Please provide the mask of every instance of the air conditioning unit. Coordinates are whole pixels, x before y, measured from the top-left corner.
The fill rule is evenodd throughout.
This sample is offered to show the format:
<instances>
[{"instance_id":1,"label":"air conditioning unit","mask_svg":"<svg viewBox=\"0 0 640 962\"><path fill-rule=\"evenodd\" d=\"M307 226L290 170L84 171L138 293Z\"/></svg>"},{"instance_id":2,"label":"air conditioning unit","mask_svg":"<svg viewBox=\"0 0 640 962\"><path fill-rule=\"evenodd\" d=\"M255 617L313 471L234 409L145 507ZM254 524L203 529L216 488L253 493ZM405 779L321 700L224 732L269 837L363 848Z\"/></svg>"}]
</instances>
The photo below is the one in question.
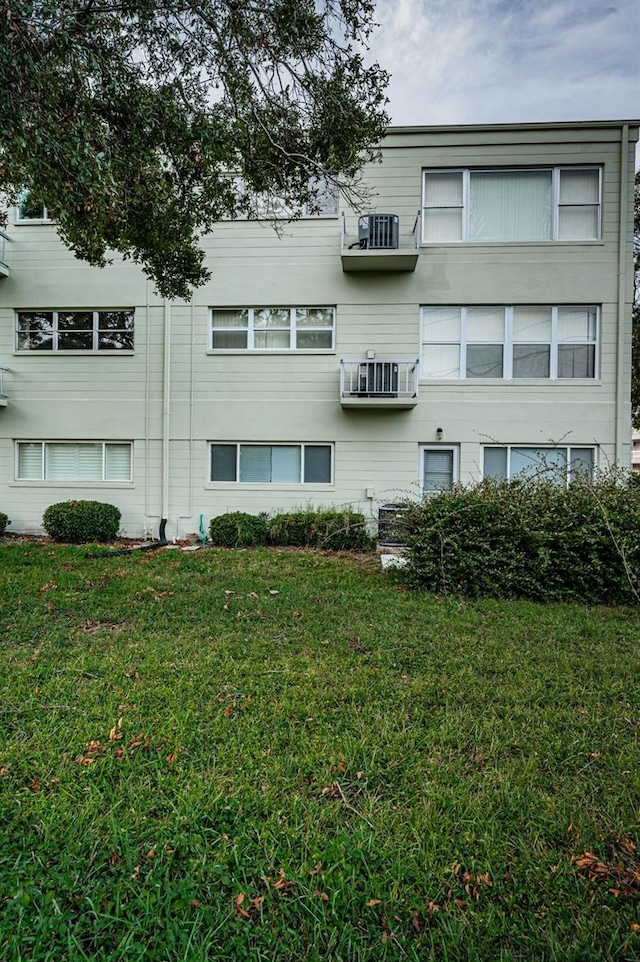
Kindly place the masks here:
<instances>
[{"instance_id":1,"label":"air conditioning unit","mask_svg":"<svg viewBox=\"0 0 640 962\"><path fill-rule=\"evenodd\" d=\"M397 397L399 375L397 362L389 361L372 361L360 363L358 370L358 395L368 397Z\"/></svg>"},{"instance_id":2,"label":"air conditioning unit","mask_svg":"<svg viewBox=\"0 0 640 962\"><path fill-rule=\"evenodd\" d=\"M392 249L397 249L399 245L399 219L397 214L388 214L376 213L365 215L359 218L359 244L361 248L373 250Z\"/></svg>"},{"instance_id":3,"label":"air conditioning unit","mask_svg":"<svg viewBox=\"0 0 640 962\"><path fill-rule=\"evenodd\" d=\"M403 506L395 504L385 504L380 507L378 511L378 543L383 546L403 546L406 541L406 535L403 523L403 515L406 510Z\"/></svg>"}]
</instances>

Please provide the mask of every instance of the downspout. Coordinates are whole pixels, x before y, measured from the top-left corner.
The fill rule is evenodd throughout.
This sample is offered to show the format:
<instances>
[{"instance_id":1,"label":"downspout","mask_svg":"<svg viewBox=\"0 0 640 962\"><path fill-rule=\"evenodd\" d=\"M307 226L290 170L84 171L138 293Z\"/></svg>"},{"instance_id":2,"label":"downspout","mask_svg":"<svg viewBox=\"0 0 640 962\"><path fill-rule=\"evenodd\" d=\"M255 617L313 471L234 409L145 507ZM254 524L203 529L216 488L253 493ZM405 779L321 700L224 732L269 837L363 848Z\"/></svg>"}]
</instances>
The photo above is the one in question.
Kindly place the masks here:
<instances>
[{"instance_id":1,"label":"downspout","mask_svg":"<svg viewBox=\"0 0 640 962\"><path fill-rule=\"evenodd\" d=\"M626 299L628 268L627 260L628 194L628 155L629 125L625 123L622 127L620 158L620 175L618 261L617 322L617 348L615 438L615 464L622 467L623 450L625 443L630 443L630 401L626 387L628 380L628 373L625 366L625 352L628 321L626 306Z\"/></svg>"},{"instance_id":2,"label":"downspout","mask_svg":"<svg viewBox=\"0 0 640 962\"><path fill-rule=\"evenodd\" d=\"M163 369L163 397L162 420L162 505L161 518L167 520L169 516L169 507L170 451L169 447L170 429L170 410L171 394L170 369L171 341L171 304L169 300L164 298L164 346Z\"/></svg>"},{"instance_id":3,"label":"downspout","mask_svg":"<svg viewBox=\"0 0 640 962\"><path fill-rule=\"evenodd\" d=\"M147 521L151 517L150 504L150 471L149 466L151 462L150 455L150 341L149 333L150 325L150 309L149 280L147 279L145 293L146 297L145 312L145 384L144 407L144 439L145 501L145 513L144 536L147 537Z\"/></svg>"},{"instance_id":4,"label":"downspout","mask_svg":"<svg viewBox=\"0 0 640 962\"><path fill-rule=\"evenodd\" d=\"M193 301L190 306L190 342L191 346L189 376L190 381L188 422L189 426L188 455L188 490L186 510L186 514L179 515L177 520L179 527L178 536L184 536L184 531L179 522L189 522L193 516L193 484L194 468L193 464L194 434L193 424L194 420L195 388L194 376L196 343L195 334L195 315Z\"/></svg>"}]
</instances>

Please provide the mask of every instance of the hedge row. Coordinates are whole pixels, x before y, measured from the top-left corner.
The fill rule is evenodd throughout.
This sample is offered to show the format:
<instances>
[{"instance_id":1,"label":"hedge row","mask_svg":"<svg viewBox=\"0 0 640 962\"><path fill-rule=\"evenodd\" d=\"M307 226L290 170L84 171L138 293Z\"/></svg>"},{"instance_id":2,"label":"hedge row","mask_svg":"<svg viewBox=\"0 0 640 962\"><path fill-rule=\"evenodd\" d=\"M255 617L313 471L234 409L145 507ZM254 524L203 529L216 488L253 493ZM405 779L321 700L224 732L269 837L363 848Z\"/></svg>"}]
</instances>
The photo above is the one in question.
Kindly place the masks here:
<instances>
[{"instance_id":1,"label":"hedge row","mask_svg":"<svg viewBox=\"0 0 640 962\"><path fill-rule=\"evenodd\" d=\"M5 533L6 528L10 523L8 516L4 513L0 512L0 537Z\"/></svg>"},{"instance_id":2,"label":"hedge row","mask_svg":"<svg viewBox=\"0 0 640 962\"><path fill-rule=\"evenodd\" d=\"M594 480L577 479L568 486L542 480L485 481L473 487L459 487L415 503L405 503L402 521L408 564L405 571L411 585L440 593L545 600L577 600L591 602L624 602L638 599L640 568L640 486L627 474L612 473Z\"/></svg>"},{"instance_id":3,"label":"hedge row","mask_svg":"<svg viewBox=\"0 0 640 962\"><path fill-rule=\"evenodd\" d=\"M312 547L339 550L367 550L373 547L373 540L368 533L364 515L348 510L328 509L308 510L279 514L270 519L241 512L234 512L215 517L210 521L209 536L212 544L227 547L270 545Z\"/></svg>"}]
</instances>

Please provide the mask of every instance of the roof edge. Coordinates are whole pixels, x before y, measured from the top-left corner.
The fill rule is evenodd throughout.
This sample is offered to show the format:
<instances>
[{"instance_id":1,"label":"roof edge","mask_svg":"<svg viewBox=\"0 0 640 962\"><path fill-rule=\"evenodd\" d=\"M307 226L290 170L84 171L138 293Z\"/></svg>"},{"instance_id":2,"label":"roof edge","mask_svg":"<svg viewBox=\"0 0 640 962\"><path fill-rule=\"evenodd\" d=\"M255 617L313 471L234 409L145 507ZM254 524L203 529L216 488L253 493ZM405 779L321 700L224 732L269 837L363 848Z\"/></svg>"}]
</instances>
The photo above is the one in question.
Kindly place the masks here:
<instances>
[{"instance_id":1,"label":"roof edge","mask_svg":"<svg viewBox=\"0 0 640 962\"><path fill-rule=\"evenodd\" d=\"M535 122L495 124L465 124L443 125L391 125L386 129L386 134L467 131L539 130L552 129L608 128L620 128L626 125L631 127L640 126L640 119L618 119L614 120L592 120Z\"/></svg>"}]
</instances>

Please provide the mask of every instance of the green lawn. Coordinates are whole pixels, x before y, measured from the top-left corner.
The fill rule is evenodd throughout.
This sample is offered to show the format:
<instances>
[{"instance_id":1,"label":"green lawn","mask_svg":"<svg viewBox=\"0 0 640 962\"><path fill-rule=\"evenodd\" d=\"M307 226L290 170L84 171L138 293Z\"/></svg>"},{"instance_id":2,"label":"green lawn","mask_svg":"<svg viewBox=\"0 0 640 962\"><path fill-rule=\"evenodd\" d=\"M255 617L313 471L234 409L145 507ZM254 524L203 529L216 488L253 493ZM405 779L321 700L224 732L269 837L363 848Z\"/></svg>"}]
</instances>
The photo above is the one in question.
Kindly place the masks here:
<instances>
[{"instance_id":1,"label":"green lawn","mask_svg":"<svg viewBox=\"0 0 640 962\"><path fill-rule=\"evenodd\" d=\"M84 549L4 542L0 547L0 960L110 960L114 962L354 960L532 960L621 962L640 959L638 826L640 799L639 609L459 600L405 591L397 575L382 575L373 556L340 556L300 551L170 551L88 561Z\"/></svg>"}]
</instances>

